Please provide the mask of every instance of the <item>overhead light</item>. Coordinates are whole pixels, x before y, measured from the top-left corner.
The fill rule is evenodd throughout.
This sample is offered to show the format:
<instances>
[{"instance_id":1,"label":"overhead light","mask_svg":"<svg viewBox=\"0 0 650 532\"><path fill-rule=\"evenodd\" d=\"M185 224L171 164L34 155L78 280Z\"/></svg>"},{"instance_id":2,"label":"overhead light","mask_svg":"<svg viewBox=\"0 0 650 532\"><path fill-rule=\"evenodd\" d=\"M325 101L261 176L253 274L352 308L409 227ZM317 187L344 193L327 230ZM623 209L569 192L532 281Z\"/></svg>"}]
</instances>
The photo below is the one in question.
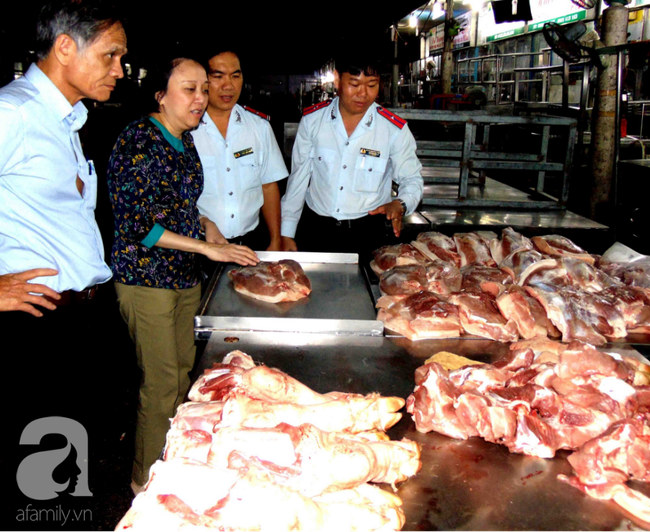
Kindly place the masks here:
<instances>
[{"instance_id":1,"label":"overhead light","mask_svg":"<svg viewBox=\"0 0 650 532\"><path fill-rule=\"evenodd\" d=\"M482 10L484 4L484 0L463 0L463 5L468 5L470 6L472 11L477 12Z\"/></svg>"},{"instance_id":2,"label":"overhead light","mask_svg":"<svg viewBox=\"0 0 650 532\"><path fill-rule=\"evenodd\" d=\"M437 18L443 14L444 10L441 2L436 2L433 4L432 11L432 18Z\"/></svg>"},{"instance_id":3,"label":"overhead light","mask_svg":"<svg viewBox=\"0 0 650 532\"><path fill-rule=\"evenodd\" d=\"M409 26L412 28L416 28L417 26L417 21L418 23L417 16L413 13L412 13L409 18Z\"/></svg>"}]
</instances>

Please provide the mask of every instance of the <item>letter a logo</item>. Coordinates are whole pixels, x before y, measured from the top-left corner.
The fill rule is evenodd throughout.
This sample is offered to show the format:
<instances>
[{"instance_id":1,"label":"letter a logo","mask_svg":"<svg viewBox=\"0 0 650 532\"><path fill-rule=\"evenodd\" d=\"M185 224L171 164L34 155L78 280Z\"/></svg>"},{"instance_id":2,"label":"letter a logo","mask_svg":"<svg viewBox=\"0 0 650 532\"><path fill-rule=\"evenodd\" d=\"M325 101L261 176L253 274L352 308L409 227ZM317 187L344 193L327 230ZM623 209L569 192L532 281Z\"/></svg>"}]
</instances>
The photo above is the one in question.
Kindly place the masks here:
<instances>
[{"instance_id":1,"label":"letter a logo","mask_svg":"<svg viewBox=\"0 0 650 532\"><path fill-rule=\"evenodd\" d=\"M65 447L51 450L36 452L25 457L19 465L16 476L18 486L24 495L35 500L48 500L53 499L74 486L75 490L69 494L76 496L93 496L88 486L88 436L84 427L76 421L68 418L60 417L48 417L35 420L28 424L23 431L19 443L23 445L39 445L43 437L49 434L58 434L64 436L67 440Z\"/></svg>"}]
</instances>

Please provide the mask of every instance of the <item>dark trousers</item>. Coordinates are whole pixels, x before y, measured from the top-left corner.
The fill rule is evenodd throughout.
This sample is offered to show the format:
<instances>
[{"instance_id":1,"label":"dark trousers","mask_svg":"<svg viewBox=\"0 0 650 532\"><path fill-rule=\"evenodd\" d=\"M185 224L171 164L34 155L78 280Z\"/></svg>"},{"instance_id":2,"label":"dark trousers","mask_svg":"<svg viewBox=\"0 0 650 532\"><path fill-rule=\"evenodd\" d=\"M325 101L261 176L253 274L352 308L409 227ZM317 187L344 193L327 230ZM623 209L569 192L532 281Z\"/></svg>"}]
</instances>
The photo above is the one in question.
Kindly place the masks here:
<instances>
[{"instance_id":1,"label":"dark trousers","mask_svg":"<svg viewBox=\"0 0 650 532\"><path fill-rule=\"evenodd\" d=\"M357 253L361 263L369 262L373 251L381 246L398 243L390 223L384 215L368 215L358 219L340 221L330 217L321 216L316 213L305 204L298 227L295 240L299 251Z\"/></svg>"},{"instance_id":2,"label":"dark trousers","mask_svg":"<svg viewBox=\"0 0 650 532\"><path fill-rule=\"evenodd\" d=\"M24 312L0 313L0 323L9 348L3 348L3 433L0 446L0 475L5 481L5 492L0 503L0 528L17 530L96 529L106 520L106 500L112 493L129 487L129 477L119 478L117 464L121 459L130 462L132 456L138 374L134 349L125 326L117 311L112 286L103 285L92 302L76 303L52 311L43 309L44 316L38 319ZM53 481L62 486L59 494L43 501L30 496L29 482L21 487L21 478L28 480L35 474L42 485ZM80 459L87 463L86 478L91 495L72 495L81 482ZM63 525L61 513L44 511L58 508L67 511L75 509L80 520ZM46 428L44 436L28 439L25 429L31 423ZM36 463L36 453L47 453L38 470L19 473L19 468ZM28 521L27 508L43 510L40 521ZM82 427L71 438L66 419ZM45 420L52 417L65 419L50 425Z\"/></svg>"}]
</instances>

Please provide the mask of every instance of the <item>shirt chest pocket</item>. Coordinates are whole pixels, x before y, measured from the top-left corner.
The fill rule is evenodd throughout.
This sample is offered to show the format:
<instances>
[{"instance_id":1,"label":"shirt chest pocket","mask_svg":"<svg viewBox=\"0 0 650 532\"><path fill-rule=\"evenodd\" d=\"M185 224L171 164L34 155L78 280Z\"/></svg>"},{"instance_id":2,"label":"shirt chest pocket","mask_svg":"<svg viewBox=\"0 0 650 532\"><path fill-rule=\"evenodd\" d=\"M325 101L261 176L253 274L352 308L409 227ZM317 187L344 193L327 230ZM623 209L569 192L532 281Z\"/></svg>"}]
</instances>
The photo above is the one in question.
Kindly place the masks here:
<instances>
[{"instance_id":1,"label":"shirt chest pocket","mask_svg":"<svg viewBox=\"0 0 650 532\"><path fill-rule=\"evenodd\" d=\"M311 156L313 160L313 170L328 182L332 179L335 173L335 167L337 155L335 150L320 147L316 147L312 152Z\"/></svg>"},{"instance_id":2,"label":"shirt chest pocket","mask_svg":"<svg viewBox=\"0 0 650 532\"><path fill-rule=\"evenodd\" d=\"M261 187L262 183L260 177L261 165L256 161L255 157L252 153L251 155L243 156L235 160L235 164L237 169L240 186L242 191Z\"/></svg>"},{"instance_id":3,"label":"shirt chest pocket","mask_svg":"<svg viewBox=\"0 0 650 532\"><path fill-rule=\"evenodd\" d=\"M383 179L387 164L387 160L368 156L357 156L355 166L354 187L355 191L360 192L374 193L378 191Z\"/></svg>"}]
</instances>

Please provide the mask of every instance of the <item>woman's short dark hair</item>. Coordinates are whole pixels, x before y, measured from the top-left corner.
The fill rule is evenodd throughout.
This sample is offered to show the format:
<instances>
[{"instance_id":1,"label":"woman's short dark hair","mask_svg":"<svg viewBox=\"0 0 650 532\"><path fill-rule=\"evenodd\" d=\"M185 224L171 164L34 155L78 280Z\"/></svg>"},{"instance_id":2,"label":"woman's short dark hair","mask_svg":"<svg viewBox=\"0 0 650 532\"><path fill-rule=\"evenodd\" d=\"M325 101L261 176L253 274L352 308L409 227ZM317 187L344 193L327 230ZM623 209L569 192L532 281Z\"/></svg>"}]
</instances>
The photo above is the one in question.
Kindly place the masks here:
<instances>
[{"instance_id":1,"label":"woman's short dark hair","mask_svg":"<svg viewBox=\"0 0 650 532\"><path fill-rule=\"evenodd\" d=\"M37 60L44 60L49 54L57 38L63 34L70 36L81 50L94 42L102 33L114 25L124 23L114 5L103 1L61 0L57 0L48 3L41 9L37 23L35 50Z\"/></svg>"},{"instance_id":2,"label":"woman's short dark hair","mask_svg":"<svg viewBox=\"0 0 650 532\"><path fill-rule=\"evenodd\" d=\"M146 76L142 81L141 86L141 107L143 112L148 114L159 110L159 105L155 94L167 91L169 80L175 68L187 61L191 61L199 64L205 68L205 65L198 59L188 54L182 54L184 55L171 57L160 60L149 69Z\"/></svg>"}]
</instances>

